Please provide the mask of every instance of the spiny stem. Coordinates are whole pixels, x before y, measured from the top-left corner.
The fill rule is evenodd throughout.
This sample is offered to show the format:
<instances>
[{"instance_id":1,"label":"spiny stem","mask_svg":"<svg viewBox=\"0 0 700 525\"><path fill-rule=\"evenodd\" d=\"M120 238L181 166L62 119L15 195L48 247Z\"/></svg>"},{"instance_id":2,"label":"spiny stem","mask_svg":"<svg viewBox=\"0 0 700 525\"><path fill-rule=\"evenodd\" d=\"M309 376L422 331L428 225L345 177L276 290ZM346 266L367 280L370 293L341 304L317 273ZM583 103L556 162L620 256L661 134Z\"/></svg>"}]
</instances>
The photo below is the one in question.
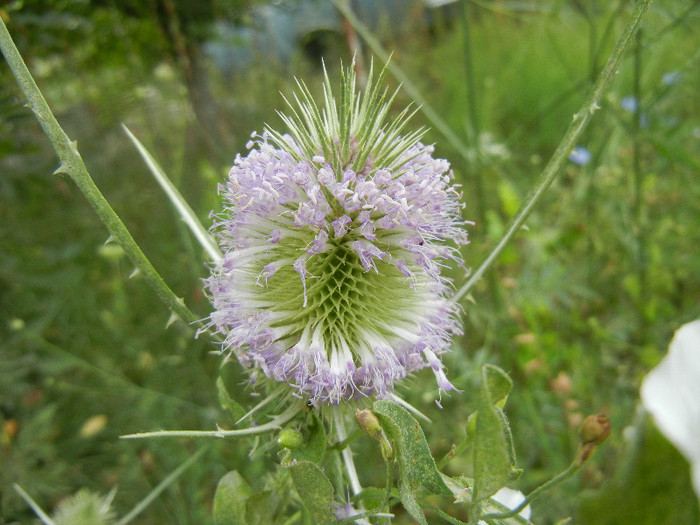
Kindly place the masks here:
<instances>
[{"instance_id":1,"label":"spiny stem","mask_svg":"<svg viewBox=\"0 0 700 525\"><path fill-rule=\"evenodd\" d=\"M218 429L214 431L192 431L188 430L147 432L120 436L123 439L136 439L166 437L175 437L196 438L201 437L212 438L226 438L250 436L274 431L292 419L302 410L302 406L297 404L293 404L288 407L286 411L276 417L271 421L265 424L244 429L232 430L228 430Z\"/></svg>"},{"instance_id":2,"label":"spiny stem","mask_svg":"<svg viewBox=\"0 0 700 525\"><path fill-rule=\"evenodd\" d=\"M539 201L558 174L581 135L589 123L593 115L599 108L603 96L610 86L617 72L622 56L637 32L644 16L652 0L639 0L636 5L630 22L621 36L589 95L579 110L574 116L570 125L549 162L544 169L536 186L514 218L505 234L480 265L469 277L465 284L460 287L452 300L458 301L468 293L500 254L501 252L523 225L534 207Z\"/></svg>"},{"instance_id":3,"label":"spiny stem","mask_svg":"<svg viewBox=\"0 0 700 525\"><path fill-rule=\"evenodd\" d=\"M1 17L0 18L0 46L9 66L38 121L52 145L60 161L60 166L55 173L65 173L79 188L108 229L112 239L118 242L143 278L154 290L159 298L182 320L187 323L195 323L198 319L186 306L182 298L177 297L154 268L133 238L124 224L103 196L92 179L78 151L76 143L71 141L54 116L16 47Z\"/></svg>"}]
</instances>

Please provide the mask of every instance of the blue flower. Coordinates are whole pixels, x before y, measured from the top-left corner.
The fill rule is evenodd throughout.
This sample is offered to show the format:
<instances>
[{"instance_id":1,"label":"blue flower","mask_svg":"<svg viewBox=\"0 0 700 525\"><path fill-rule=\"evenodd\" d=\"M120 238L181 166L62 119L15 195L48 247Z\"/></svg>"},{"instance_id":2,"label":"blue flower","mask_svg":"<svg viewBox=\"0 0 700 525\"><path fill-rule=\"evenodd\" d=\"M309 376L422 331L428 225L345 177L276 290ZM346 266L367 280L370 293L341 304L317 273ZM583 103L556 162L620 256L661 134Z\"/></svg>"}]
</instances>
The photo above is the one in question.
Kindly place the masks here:
<instances>
[{"instance_id":1,"label":"blue flower","mask_svg":"<svg viewBox=\"0 0 700 525\"><path fill-rule=\"evenodd\" d=\"M638 111L639 107L639 103L636 97L632 96L627 96L622 98L620 102L620 106L625 110L633 113Z\"/></svg>"},{"instance_id":2,"label":"blue flower","mask_svg":"<svg viewBox=\"0 0 700 525\"><path fill-rule=\"evenodd\" d=\"M580 166L584 166L588 164L592 159L592 155L590 151L586 147L582 146L576 146L573 150L569 157L571 161Z\"/></svg>"},{"instance_id":3,"label":"blue flower","mask_svg":"<svg viewBox=\"0 0 700 525\"><path fill-rule=\"evenodd\" d=\"M662 74L662 83L666 85L671 86L680 83L683 79L683 75L680 71L672 71Z\"/></svg>"}]
</instances>

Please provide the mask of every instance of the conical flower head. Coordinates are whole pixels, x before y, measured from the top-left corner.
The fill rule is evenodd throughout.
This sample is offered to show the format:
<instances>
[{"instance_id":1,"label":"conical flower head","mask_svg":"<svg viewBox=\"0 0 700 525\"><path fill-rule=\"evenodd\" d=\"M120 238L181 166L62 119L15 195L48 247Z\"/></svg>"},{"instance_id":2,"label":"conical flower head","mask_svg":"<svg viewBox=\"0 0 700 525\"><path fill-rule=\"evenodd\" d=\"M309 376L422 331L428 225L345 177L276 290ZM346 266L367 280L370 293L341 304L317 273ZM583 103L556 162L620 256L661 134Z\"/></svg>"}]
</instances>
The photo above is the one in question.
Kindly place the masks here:
<instances>
[{"instance_id":1,"label":"conical flower head","mask_svg":"<svg viewBox=\"0 0 700 525\"><path fill-rule=\"evenodd\" d=\"M263 376L289 384L297 395L317 405L366 396L385 397L393 392L396 382L417 370L430 366L442 391L453 389L445 374L440 356L449 349L452 336L460 332L456 305L450 301L450 282L439 272L448 260L461 262L456 246L468 242L460 214L461 207L447 160L432 158L433 148L419 142L424 130L405 135L400 134L410 115L408 108L392 121L386 122L392 97L381 89L385 69L373 83L371 71L363 93L356 92L352 67L343 73L339 98L334 97L326 74L324 109L317 107L304 83L283 119L290 131L284 135L268 128L248 144L248 156L237 156L226 183L220 187L226 205L215 226L224 254L206 284L215 309L210 322L225 338L224 349L251 370L253 381Z\"/></svg>"}]
</instances>

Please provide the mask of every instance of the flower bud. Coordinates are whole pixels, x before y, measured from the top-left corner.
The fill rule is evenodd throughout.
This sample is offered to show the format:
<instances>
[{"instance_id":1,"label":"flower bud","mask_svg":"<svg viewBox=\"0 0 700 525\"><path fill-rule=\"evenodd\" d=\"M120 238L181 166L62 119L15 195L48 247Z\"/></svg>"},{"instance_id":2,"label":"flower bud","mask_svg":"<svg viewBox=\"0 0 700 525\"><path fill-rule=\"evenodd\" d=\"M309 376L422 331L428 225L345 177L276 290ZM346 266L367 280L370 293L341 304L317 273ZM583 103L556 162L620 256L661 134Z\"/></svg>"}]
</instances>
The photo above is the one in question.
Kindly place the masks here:
<instances>
[{"instance_id":1,"label":"flower bud","mask_svg":"<svg viewBox=\"0 0 700 525\"><path fill-rule=\"evenodd\" d=\"M611 430L611 423L608 417L602 414L597 415L591 415L585 418L580 427L579 431L579 435L581 443L576 461L579 466L586 462L590 458L597 446L605 441L609 435Z\"/></svg>"},{"instance_id":2,"label":"flower bud","mask_svg":"<svg viewBox=\"0 0 700 525\"><path fill-rule=\"evenodd\" d=\"M355 418L359 427L367 434L371 437L378 440L380 443L382 455L385 461L393 461L394 457L394 453L391 445L383 434L381 425L377 417L371 410L367 409L362 410L356 409L355 414Z\"/></svg>"},{"instance_id":3,"label":"flower bud","mask_svg":"<svg viewBox=\"0 0 700 525\"><path fill-rule=\"evenodd\" d=\"M294 449L299 447L303 444L304 440L302 435L299 431L292 429L288 428L281 431L277 439L278 444L282 447L290 449Z\"/></svg>"},{"instance_id":4,"label":"flower bud","mask_svg":"<svg viewBox=\"0 0 700 525\"><path fill-rule=\"evenodd\" d=\"M579 435L582 445L590 444L594 445L598 445L604 442L610 434L611 428L611 422L608 417L602 414L592 415L585 418L580 427L579 431Z\"/></svg>"},{"instance_id":5,"label":"flower bud","mask_svg":"<svg viewBox=\"0 0 700 525\"><path fill-rule=\"evenodd\" d=\"M374 439L381 439L381 425L377 417L371 410L367 409L362 410L356 409L355 412L355 418L359 427L367 434Z\"/></svg>"}]
</instances>

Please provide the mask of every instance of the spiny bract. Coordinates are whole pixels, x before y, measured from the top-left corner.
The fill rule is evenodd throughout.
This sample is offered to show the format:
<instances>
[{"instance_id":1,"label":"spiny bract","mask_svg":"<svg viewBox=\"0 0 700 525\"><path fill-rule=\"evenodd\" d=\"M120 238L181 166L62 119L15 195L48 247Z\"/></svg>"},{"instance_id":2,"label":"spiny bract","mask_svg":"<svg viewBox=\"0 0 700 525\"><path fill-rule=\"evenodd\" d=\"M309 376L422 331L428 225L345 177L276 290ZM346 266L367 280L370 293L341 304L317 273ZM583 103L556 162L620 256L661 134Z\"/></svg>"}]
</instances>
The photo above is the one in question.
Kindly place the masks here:
<instances>
[{"instance_id":1,"label":"spiny bract","mask_svg":"<svg viewBox=\"0 0 700 525\"><path fill-rule=\"evenodd\" d=\"M408 108L387 124L388 110L394 96L380 90L386 68L373 84L371 71L364 93L356 92L353 67L343 72L339 100L334 98L327 75L324 83L325 107L320 110L302 81L289 116L281 115L290 132L284 135L267 128L261 136L254 134L246 157L238 155L225 185L220 188L226 205L214 226L224 253L206 283L214 308L209 324L225 337L223 348L250 369L253 382L263 376L289 384L297 395L317 406L365 396L385 397L393 392L395 383L420 368L431 367L443 392L454 388L445 375L440 357L450 346L452 335L460 333L456 305L450 301L450 282L439 272L447 260L462 263L456 245L468 243L459 200L448 161L432 158L433 147L421 144L422 129L402 137L401 132L410 115Z\"/></svg>"}]
</instances>

